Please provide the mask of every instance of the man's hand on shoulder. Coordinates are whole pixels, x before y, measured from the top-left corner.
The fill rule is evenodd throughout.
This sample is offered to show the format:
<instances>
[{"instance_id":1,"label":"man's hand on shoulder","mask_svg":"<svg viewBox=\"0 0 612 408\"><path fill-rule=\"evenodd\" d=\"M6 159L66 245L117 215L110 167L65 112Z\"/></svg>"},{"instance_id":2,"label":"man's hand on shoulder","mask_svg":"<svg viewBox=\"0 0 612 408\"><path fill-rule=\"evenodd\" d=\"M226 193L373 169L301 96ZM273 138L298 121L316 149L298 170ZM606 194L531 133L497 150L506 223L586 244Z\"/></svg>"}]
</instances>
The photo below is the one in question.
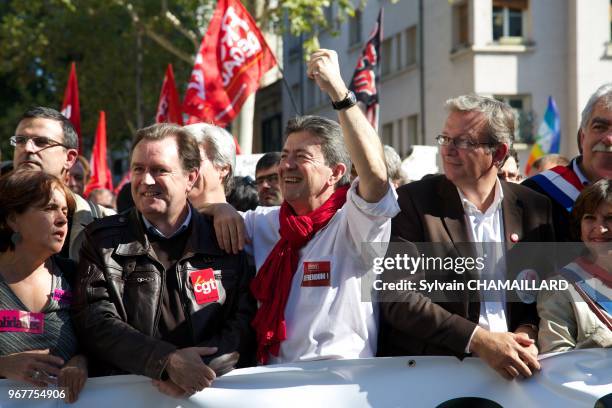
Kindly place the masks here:
<instances>
[{"instance_id":1,"label":"man's hand on shoulder","mask_svg":"<svg viewBox=\"0 0 612 408\"><path fill-rule=\"evenodd\" d=\"M534 370L539 370L540 366L536 356L534 356L530 347L534 345L534 340L530 339L524 334L518 334L506 332L502 333L493 333L481 328L477 328L472 339L470 349L474 353L505 378L510 380L519 376L530 377Z\"/></svg>"},{"instance_id":2,"label":"man's hand on shoulder","mask_svg":"<svg viewBox=\"0 0 612 408\"><path fill-rule=\"evenodd\" d=\"M244 220L234 207L227 203L211 203L204 206L199 209L202 213L213 217L215 232L219 247L228 253L238 254L244 247L245 243L248 243Z\"/></svg>"},{"instance_id":3,"label":"man's hand on shoulder","mask_svg":"<svg viewBox=\"0 0 612 408\"><path fill-rule=\"evenodd\" d=\"M218 351L216 347L191 347L174 351L169 355L166 371L172 383L184 390L186 394L192 394L210 386L216 377L215 372L208 366L202 362L202 356L211 355Z\"/></svg>"}]
</instances>

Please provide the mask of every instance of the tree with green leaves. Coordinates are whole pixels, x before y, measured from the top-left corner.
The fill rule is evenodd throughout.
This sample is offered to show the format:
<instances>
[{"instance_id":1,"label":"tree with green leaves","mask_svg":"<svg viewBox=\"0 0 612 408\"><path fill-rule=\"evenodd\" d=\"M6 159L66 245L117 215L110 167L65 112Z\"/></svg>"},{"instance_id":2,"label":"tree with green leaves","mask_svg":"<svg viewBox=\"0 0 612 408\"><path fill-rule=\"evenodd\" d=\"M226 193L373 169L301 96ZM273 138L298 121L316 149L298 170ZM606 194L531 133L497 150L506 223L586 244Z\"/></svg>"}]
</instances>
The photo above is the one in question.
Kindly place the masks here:
<instances>
[{"instance_id":1,"label":"tree with green leaves","mask_svg":"<svg viewBox=\"0 0 612 408\"><path fill-rule=\"evenodd\" d=\"M7 139L14 131L19 117L29 106L40 105L60 108L71 61L76 61L80 96L83 138L86 152L91 148L99 110L105 110L107 115L107 132L111 149L122 150L137 128L153 122L160 89L166 65L173 62L179 88L186 86L197 50L216 5L213 0L7 0L0 3L0 86L3 90L0 99L0 128L5 136L0 141L5 161L12 155ZM304 34L306 52L317 47L316 34L331 25L324 15L324 8L330 6L330 0L279 0L273 3L260 0L245 0L244 4L255 17L262 29L280 34L288 31L294 35ZM339 12L336 19L341 20L354 14L354 7L350 0L337 0Z\"/></svg>"}]
</instances>

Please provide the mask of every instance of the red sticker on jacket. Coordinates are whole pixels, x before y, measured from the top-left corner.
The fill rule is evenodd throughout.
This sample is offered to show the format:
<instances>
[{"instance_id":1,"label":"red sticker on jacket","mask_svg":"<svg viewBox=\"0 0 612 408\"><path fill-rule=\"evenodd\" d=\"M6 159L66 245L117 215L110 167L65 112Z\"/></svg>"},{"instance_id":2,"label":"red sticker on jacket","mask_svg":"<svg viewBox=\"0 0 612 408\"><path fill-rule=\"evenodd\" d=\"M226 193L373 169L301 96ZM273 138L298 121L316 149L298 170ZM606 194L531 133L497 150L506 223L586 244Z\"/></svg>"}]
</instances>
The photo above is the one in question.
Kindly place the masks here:
<instances>
[{"instance_id":1,"label":"red sticker on jacket","mask_svg":"<svg viewBox=\"0 0 612 408\"><path fill-rule=\"evenodd\" d=\"M189 274L197 304L203 304L213 302L219 300L219 294L217 284L214 275L213 269L209 268L191 272Z\"/></svg>"},{"instance_id":2,"label":"red sticker on jacket","mask_svg":"<svg viewBox=\"0 0 612 408\"><path fill-rule=\"evenodd\" d=\"M23 332L37 334L42 334L44 330L44 313L35 313L17 310L0 310L0 332Z\"/></svg>"},{"instance_id":3,"label":"red sticker on jacket","mask_svg":"<svg viewBox=\"0 0 612 408\"><path fill-rule=\"evenodd\" d=\"M330 286L330 281L331 261L319 261L317 262L304 262L304 272L303 276L302 287L317 287Z\"/></svg>"}]
</instances>

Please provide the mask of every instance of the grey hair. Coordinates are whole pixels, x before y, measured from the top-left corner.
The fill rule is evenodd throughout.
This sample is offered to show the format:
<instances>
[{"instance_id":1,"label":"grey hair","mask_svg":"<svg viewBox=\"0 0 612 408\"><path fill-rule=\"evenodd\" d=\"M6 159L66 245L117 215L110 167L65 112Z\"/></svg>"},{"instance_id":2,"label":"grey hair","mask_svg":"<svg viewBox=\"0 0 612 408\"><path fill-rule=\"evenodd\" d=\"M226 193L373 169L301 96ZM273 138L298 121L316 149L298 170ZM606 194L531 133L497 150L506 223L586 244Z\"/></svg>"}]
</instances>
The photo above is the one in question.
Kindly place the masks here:
<instances>
[{"instance_id":1,"label":"grey hair","mask_svg":"<svg viewBox=\"0 0 612 408\"><path fill-rule=\"evenodd\" d=\"M352 166L352 162L344 143L341 127L337 122L320 116L308 115L303 116L297 116L289 120L285 129L285 138L291 134L305 131L321 139L321 148L325 161L326 165L331 167L341 163L345 164L347 170L335 186L338 187L350 184L350 170Z\"/></svg>"},{"instance_id":2,"label":"grey hair","mask_svg":"<svg viewBox=\"0 0 612 408\"><path fill-rule=\"evenodd\" d=\"M473 94L463 95L446 100L445 107L449 112L479 112L485 115L487 122L487 130L489 138L494 146L505 143L511 148L514 142L515 116L513 109L506 103L490 98Z\"/></svg>"},{"instance_id":3,"label":"grey hair","mask_svg":"<svg viewBox=\"0 0 612 408\"><path fill-rule=\"evenodd\" d=\"M595 105L600 101L602 101L606 109L612 110L612 82L610 82L602 85L591 95L584 108L581 115L581 122L580 127L583 131L587 130L588 123L591 118Z\"/></svg>"},{"instance_id":4,"label":"grey hair","mask_svg":"<svg viewBox=\"0 0 612 408\"><path fill-rule=\"evenodd\" d=\"M388 145L384 145L383 147L387 169L389 179L393 181L404 181L404 175L401 168L401 160L399 155L393 147Z\"/></svg>"},{"instance_id":5,"label":"grey hair","mask_svg":"<svg viewBox=\"0 0 612 408\"><path fill-rule=\"evenodd\" d=\"M184 126L184 129L195 138L198 144L202 146L209 161L216 167L221 168L229 165L229 170L223 179L224 190L227 195L230 192L233 184L233 176L236 165L236 148L233 136L226 130L218 126L206 123L198 123Z\"/></svg>"}]
</instances>

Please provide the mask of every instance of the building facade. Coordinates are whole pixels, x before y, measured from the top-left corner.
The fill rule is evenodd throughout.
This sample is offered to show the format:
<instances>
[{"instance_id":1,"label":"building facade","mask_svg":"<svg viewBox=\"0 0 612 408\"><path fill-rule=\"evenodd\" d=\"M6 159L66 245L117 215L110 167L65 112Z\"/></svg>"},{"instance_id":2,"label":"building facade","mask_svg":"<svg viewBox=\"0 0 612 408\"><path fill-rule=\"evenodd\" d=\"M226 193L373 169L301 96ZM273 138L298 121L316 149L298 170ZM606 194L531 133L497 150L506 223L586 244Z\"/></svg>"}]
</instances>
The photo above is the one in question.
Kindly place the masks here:
<instances>
[{"instance_id":1,"label":"building facade","mask_svg":"<svg viewBox=\"0 0 612 408\"><path fill-rule=\"evenodd\" d=\"M364 43L373 27L380 7L384 7L383 38L380 54L382 64L379 133L384 143L394 146L403 158L414 144L434 145L436 136L441 131L446 115L442 105L448 98L462 94L473 93L494 97L506 101L518 111L516 146L523 163L543 116L549 94L556 101L561 119L561 153L571 157L577 153L576 133L580 123L580 113L589 96L599 85L612 80L612 1L605 0L401 0L397 2L369 0L364 8L338 27L339 35L334 37L329 30L319 34L320 47L337 50L344 79L349 82ZM286 81L300 112L336 118L328 98L321 93L314 82L306 78L300 38L286 36L283 40L283 64ZM286 87L277 86L277 92L282 93L282 111L274 116L284 124L295 112ZM337 6L333 3L326 12L331 22L335 20ZM260 148L275 149L274 144L261 140L253 143ZM265 139L264 131L258 136Z\"/></svg>"}]
</instances>

